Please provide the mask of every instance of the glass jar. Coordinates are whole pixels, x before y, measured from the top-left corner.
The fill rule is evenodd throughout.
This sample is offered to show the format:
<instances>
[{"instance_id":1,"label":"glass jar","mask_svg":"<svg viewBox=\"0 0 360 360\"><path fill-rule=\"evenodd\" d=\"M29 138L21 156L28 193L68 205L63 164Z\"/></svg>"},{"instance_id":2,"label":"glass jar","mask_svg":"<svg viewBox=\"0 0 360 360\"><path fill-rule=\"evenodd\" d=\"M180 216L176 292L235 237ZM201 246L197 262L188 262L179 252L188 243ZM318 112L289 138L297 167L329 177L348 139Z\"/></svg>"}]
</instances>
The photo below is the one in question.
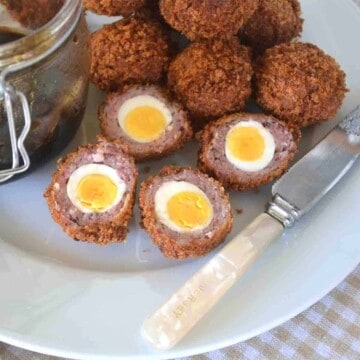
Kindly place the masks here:
<instances>
[{"instance_id":1,"label":"glass jar","mask_svg":"<svg viewBox=\"0 0 360 360\"><path fill-rule=\"evenodd\" d=\"M32 34L0 46L0 182L4 182L16 174L22 173L28 170L31 163L38 162L47 158L50 153L57 153L71 140L79 126L83 116L87 96L90 60L89 51L89 34L82 9L81 0L66 0L62 9L49 23Z\"/></svg>"}]
</instances>

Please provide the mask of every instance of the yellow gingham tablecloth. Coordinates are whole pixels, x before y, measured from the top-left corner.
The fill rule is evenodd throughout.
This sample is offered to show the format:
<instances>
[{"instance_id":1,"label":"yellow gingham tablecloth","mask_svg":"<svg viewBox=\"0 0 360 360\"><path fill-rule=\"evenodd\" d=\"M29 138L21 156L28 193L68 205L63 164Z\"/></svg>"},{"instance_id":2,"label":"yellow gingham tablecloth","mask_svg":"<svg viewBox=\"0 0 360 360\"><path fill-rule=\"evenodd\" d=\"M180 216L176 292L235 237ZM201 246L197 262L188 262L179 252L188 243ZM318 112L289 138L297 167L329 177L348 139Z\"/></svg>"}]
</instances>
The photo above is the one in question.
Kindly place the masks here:
<instances>
[{"instance_id":1,"label":"yellow gingham tablecloth","mask_svg":"<svg viewBox=\"0 0 360 360\"><path fill-rule=\"evenodd\" d=\"M335 289L319 302L297 317L274 329L248 341L221 350L178 360L260 360L265 359L278 360L318 360L322 359L341 360L360 360L360 265L352 274ZM0 343L0 360L64 360L59 358L38 354ZM360 0L353 1L360 5Z\"/></svg>"}]
</instances>

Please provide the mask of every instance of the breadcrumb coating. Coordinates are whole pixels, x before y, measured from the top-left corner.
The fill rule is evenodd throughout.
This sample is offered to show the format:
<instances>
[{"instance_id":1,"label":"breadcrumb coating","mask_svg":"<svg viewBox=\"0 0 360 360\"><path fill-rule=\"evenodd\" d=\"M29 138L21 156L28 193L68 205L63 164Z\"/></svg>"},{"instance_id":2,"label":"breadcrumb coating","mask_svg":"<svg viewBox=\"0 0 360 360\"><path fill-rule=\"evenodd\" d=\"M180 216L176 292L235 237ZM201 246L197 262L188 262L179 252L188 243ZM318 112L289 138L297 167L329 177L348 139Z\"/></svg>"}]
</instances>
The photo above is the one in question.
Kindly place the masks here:
<instances>
[{"instance_id":1,"label":"breadcrumb coating","mask_svg":"<svg viewBox=\"0 0 360 360\"><path fill-rule=\"evenodd\" d=\"M285 121L300 127L304 127L327 120L336 116L338 110L341 106L347 90L345 80L346 76L335 59L328 55L315 45L307 43L290 43L278 45L269 49L257 61L255 65L255 97L258 104L267 112Z\"/></svg>"},{"instance_id":2,"label":"breadcrumb coating","mask_svg":"<svg viewBox=\"0 0 360 360\"><path fill-rule=\"evenodd\" d=\"M106 15L110 16L121 15L126 16L131 14L138 10L146 4L146 0L83 0L84 8L95 13L102 15Z\"/></svg>"},{"instance_id":3,"label":"breadcrumb coating","mask_svg":"<svg viewBox=\"0 0 360 360\"><path fill-rule=\"evenodd\" d=\"M257 8L259 0L209 0L205 1L193 0L160 0L160 10L166 21L175 29L179 31L191 40L207 39L212 38L225 38L237 34L240 29L246 22Z\"/></svg>"},{"instance_id":4,"label":"breadcrumb coating","mask_svg":"<svg viewBox=\"0 0 360 360\"><path fill-rule=\"evenodd\" d=\"M90 73L92 82L104 91L114 91L128 83L138 83L157 82L162 78L170 60L169 55L169 50L168 35L159 22L146 20L134 16L105 26L91 35L91 66Z\"/></svg>"},{"instance_id":5,"label":"breadcrumb coating","mask_svg":"<svg viewBox=\"0 0 360 360\"><path fill-rule=\"evenodd\" d=\"M242 30L240 35L241 39L244 43L252 48L255 54L263 53L266 49L282 43L289 42L300 35L302 31L303 20L301 17L301 8L298 0L260 0L259 6L250 18Z\"/></svg>"},{"instance_id":6,"label":"breadcrumb coating","mask_svg":"<svg viewBox=\"0 0 360 360\"><path fill-rule=\"evenodd\" d=\"M244 108L246 102L251 94L251 81L253 73L250 50L242 44L234 37L228 40L211 40L192 43L181 53L176 57L170 65L168 75L168 84L178 98L186 107L190 112L191 116L197 121L202 121L219 117L228 113L240 110Z\"/></svg>"}]
</instances>

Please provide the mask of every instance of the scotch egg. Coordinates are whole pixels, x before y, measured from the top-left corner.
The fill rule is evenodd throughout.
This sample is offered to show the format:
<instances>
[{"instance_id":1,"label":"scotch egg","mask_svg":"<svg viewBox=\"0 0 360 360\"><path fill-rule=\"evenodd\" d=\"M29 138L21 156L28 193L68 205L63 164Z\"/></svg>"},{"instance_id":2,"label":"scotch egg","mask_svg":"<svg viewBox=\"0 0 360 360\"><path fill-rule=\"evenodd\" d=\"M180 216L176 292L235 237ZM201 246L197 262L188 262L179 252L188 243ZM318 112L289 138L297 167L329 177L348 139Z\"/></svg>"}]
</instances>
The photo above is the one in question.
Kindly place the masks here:
<instances>
[{"instance_id":1,"label":"scotch egg","mask_svg":"<svg viewBox=\"0 0 360 360\"><path fill-rule=\"evenodd\" d=\"M127 154L126 149L123 144L118 141L109 141L100 136L98 142L83 146L72 152L59 161L51 182L44 194L52 217L70 237L76 240L95 243L103 245L114 242L124 242L128 232L128 225L131 220L135 196L135 191L138 172L133 158Z\"/></svg>"},{"instance_id":2,"label":"scotch egg","mask_svg":"<svg viewBox=\"0 0 360 360\"><path fill-rule=\"evenodd\" d=\"M219 180L227 189L244 191L257 188L274 180L285 172L297 151L297 144L300 137L300 131L273 117L262 114L253 114L239 113L224 117L206 126L199 136L200 146L198 164L200 169Z\"/></svg>"},{"instance_id":3,"label":"scotch egg","mask_svg":"<svg viewBox=\"0 0 360 360\"><path fill-rule=\"evenodd\" d=\"M129 85L118 92L109 94L104 102L99 109L99 117L101 130L104 136L110 139L116 139L120 140L128 146L129 152L137 161L163 157L168 155L179 149L188 141L192 138L192 131L188 116L182 105L172 99L168 92L164 89L158 86L152 85Z\"/></svg>"},{"instance_id":4,"label":"scotch egg","mask_svg":"<svg viewBox=\"0 0 360 360\"><path fill-rule=\"evenodd\" d=\"M168 181L170 182L163 183L156 193L154 202L155 204L155 210L158 220L169 228L180 233L200 231L206 228L210 223L213 217L213 208L206 194L197 186L191 183L184 181Z\"/></svg>"},{"instance_id":5,"label":"scotch egg","mask_svg":"<svg viewBox=\"0 0 360 360\"><path fill-rule=\"evenodd\" d=\"M221 184L217 181L198 170L187 168L168 166L161 170L159 174L151 177L142 183L139 196L139 202L143 226L163 254L169 258L179 259L203 256L214 249L223 242L232 228L233 220L229 198Z\"/></svg>"},{"instance_id":6,"label":"scotch egg","mask_svg":"<svg viewBox=\"0 0 360 360\"><path fill-rule=\"evenodd\" d=\"M82 213L101 213L109 210L118 204L122 199L126 189L126 185L123 180L121 180L116 170L104 164L93 164L95 163L81 166L72 173L67 184L67 194L73 205L79 209Z\"/></svg>"}]
</instances>

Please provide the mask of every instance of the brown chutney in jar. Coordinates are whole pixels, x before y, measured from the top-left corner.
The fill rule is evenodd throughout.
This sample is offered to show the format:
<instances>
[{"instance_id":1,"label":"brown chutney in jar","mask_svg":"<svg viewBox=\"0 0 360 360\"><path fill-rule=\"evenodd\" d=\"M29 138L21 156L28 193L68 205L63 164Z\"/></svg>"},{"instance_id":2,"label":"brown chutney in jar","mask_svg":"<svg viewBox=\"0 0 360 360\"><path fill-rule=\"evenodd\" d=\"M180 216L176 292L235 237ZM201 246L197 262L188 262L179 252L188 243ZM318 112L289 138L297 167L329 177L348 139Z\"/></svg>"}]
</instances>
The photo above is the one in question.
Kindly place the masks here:
<instances>
[{"instance_id":1,"label":"brown chutney in jar","mask_svg":"<svg viewBox=\"0 0 360 360\"><path fill-rule=\"evenodd\" d=\"M15 92L20 92L24 94L28 102L31 118L31 129L25 141L25 147L32 163L48 158L48 155L58 153L73 137L81 122L85 108L88 89L88 78L90 62L89 49L89 34L83 13L80 0L67 0L57 15L44 26L27 36L20 37L15 34L0 34L0 77L10 69L17 69L7 73L3 86L9 90L11 100L17 137L19 136L24 126L23 108ZM0 90L0 171L13 167L13 150L11 144L9 130L9 109L5 105L5 96Z\"/></svg>"}]
</instances>

